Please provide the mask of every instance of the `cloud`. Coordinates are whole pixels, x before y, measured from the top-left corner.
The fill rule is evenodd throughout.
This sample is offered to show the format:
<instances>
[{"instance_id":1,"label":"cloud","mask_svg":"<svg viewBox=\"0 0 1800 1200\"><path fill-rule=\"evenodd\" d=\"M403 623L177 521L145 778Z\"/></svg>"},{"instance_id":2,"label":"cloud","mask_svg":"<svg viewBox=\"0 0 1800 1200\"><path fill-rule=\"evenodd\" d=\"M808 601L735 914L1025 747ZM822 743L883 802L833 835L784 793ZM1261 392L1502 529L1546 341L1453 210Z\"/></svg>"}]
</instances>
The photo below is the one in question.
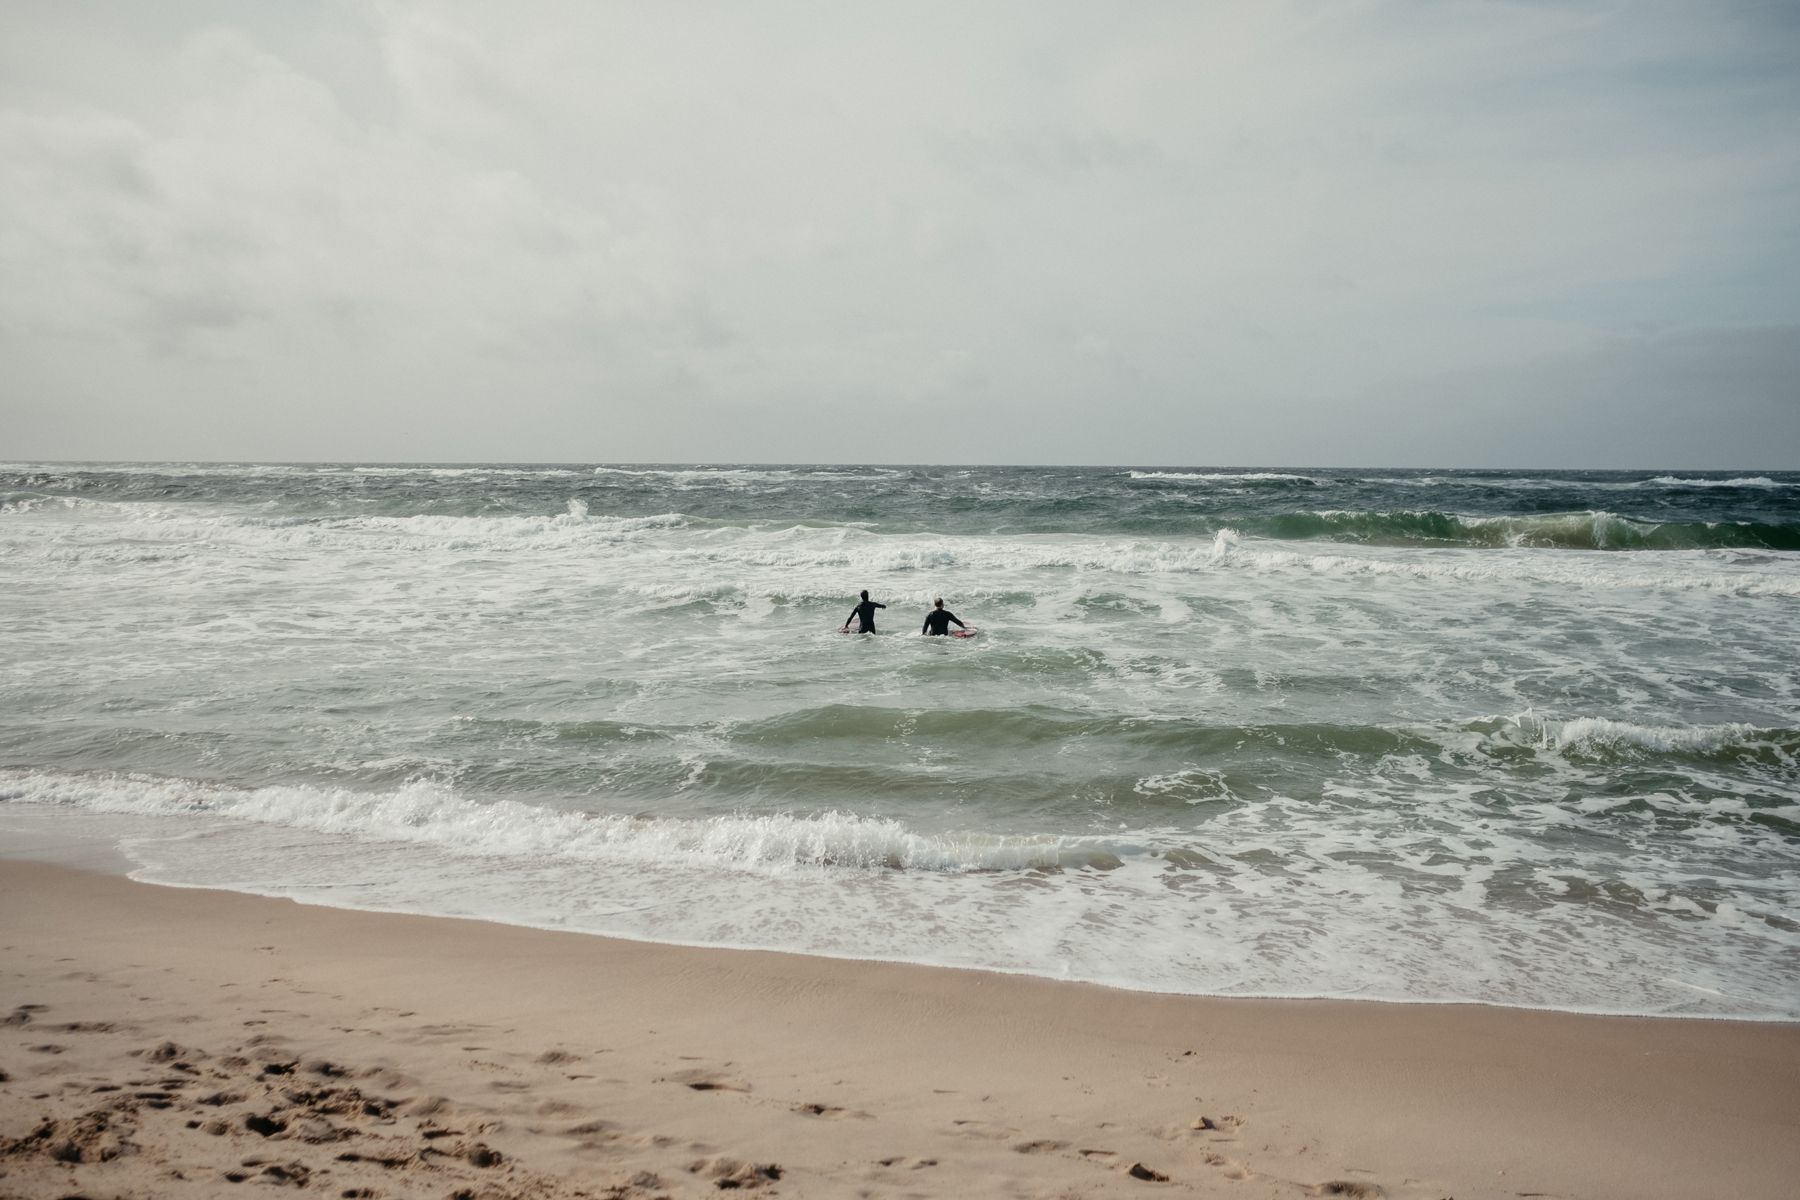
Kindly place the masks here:
<instances>
[{"instance_id":1,"label":"cloud","mask_svg":"<svg viewBox=\"0 0 1800 1200\"><path fill-rule=\"evenodd\" d=\"M1745 328L1682 328L1606 338L1594 345L1517 364L1398 381L1343 412L1330 433L1360 463L1381 463L1383 447L1406 445L1421 457L1470 465L1578 468L1600 461L1624 467L1758 468L1791 469L1800 439L1800 324ZM1359 422L1354 414L1367 408L1387 412L1391 420L1377 426ZM1467 429L1481 429L1479 449L1471 454Z\"/></svg>"},{"instance_id":2,"label":"cloud","mask_svg":"<svg viewBox=\"0 0 1800 1200\"><path fill-rule=\"evenodd\" d=\"M876 459L1322 461L1345 443L1306 436L1347 414L1379 426L1422 377L1475 390L1510 372L1564 371L1579 405L1582 366L1643 325L1717 331L1794 323L1800 171L1795 29L1766 8L1515 4L925 7L907 12L777 5L750 11L566 4L220 5L119 10L131 37L66 6L14 6L1 15L0 81L0 270L20 284L0 295L1 396L27 452L45 456ZM1482 426L1443 411L1446 434L1403 431L1391 461L1461 461L1488 445ZM957 427L953 441L913 425L927 412ZM1574 453L1619 452L1596 428ZM1658 461L1683 462L1675 419ZM1744 396L1764 395L1762 376L1742 365Z\"/></svg>"}]
</instances>

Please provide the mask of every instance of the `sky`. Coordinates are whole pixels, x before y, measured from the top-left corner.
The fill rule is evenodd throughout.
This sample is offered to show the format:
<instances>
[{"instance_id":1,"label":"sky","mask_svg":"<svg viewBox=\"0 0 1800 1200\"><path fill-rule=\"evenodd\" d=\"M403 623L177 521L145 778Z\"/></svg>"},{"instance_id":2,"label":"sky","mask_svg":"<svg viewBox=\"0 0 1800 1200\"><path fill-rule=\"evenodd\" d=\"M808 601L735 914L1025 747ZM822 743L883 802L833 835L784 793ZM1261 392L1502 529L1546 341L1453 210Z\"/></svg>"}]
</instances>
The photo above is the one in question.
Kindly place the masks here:
<instances>
[{"instance_id":1,"label":"sky","mask_svg":"<svg viewBox=\"0 0 1800 1200\"><path fill-rule=\"evenodd\" d=\"M369 2L365 0L5 0L0 23L0 458L43 460L826 462L1800 468L1800 0L1418 0L946 3Z\"/></svg>"}]
</instances>

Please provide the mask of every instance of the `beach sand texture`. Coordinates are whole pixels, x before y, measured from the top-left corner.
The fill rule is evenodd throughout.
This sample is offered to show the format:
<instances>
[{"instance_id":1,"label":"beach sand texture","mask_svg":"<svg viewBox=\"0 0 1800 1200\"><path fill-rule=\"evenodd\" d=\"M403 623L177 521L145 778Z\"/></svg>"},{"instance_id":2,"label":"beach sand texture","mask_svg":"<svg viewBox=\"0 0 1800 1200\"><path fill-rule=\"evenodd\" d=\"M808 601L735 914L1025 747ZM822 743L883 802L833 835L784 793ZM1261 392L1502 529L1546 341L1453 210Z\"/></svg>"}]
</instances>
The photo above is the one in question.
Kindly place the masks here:
<instances>
[{"instance_id":1,"label":"beach sand texture","mask_svg":"<svg viewBox=\"0 0 1800 1200\"><path fill-rule=\"evenodd\" d=\"M1163 1193L1239 1197L1786 1197L1800 1176L1800 1028L1790 1024L1595 1017L1479 1007L1227 1000L1155 995L985 973L652 945L446 919L360 913L211 891L158 888L60 866L0 863L0 1196L23 1197L245 1196L277 1186L330 1197L693 1197L740 1189L781 1196L1143 1196Z\"/></svg>"}]
</instances>

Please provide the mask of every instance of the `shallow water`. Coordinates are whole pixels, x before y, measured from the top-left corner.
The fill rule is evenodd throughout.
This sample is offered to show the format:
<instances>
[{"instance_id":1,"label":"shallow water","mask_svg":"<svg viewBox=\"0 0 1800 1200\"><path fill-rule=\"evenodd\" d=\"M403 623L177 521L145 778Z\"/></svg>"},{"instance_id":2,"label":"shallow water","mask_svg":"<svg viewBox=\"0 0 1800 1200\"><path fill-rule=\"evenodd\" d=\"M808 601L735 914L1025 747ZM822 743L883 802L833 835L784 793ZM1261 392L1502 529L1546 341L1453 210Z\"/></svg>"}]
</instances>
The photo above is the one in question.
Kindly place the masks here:
<instances>
[{"instance_id":1,"label":"shallow water","mask_svg":"<svg viewBox=\"0 0 1800 1200\"><path fill-rule=\"evenodd\" d=\"M1773 473L690 467L414 467L4 464L0 476L0 830L83 829L123 845L142 878L668 940L980 966L1175 991L1448 1000L1647 1013L1800 1017L1800 691L1793 665L1800 592L1800 475ZM982 633L966 642L915 636L936 595ZM875 638L836 634L862 587L889 605Z\"/></svg>"}]
</instances>

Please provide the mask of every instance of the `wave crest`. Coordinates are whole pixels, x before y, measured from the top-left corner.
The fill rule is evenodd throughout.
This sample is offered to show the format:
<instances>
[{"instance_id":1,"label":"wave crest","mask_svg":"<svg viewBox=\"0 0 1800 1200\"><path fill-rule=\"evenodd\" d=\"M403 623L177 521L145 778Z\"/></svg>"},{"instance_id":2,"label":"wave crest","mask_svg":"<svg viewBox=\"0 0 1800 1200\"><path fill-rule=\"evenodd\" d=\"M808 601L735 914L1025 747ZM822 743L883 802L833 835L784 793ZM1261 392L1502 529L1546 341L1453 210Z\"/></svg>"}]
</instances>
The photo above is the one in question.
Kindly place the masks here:
<instances>
[{"instance_id":1,"label":"wave crest","mask_svg":"<svg viewBox=\"0 0 1800 1200\"><path fill-rule=\"evenodd\" d=\"M1744 722L1697 726L1653 725L1595 717L1556 719L1526 713L1474 723L1468 729L1492 744L1519 746L1581 758L1613 759L1622 756L1663 755L1705 757L1724 755L1752 755L1791 765L1800 751L1800 731L1789 729L1766 729Z\"/></svg>"},{"instance_id":2,"label":"wave crest","mask_svg":"<svg viewBox=\"0 0 1800 1200\"><path fill-rule=\"evenodd\" d=\"M1474 516L1427 510L1395 511L1322 510L1282 514L1248 526L1282 540L1336 540L1392 545L1429 544L1482 548L1621 550L1763 549L1768 550L1800 550L1800 526L1752 522L1655 522L1600 510L1523 516Z\"/></svg>"},{"instance_id":3,"label":"wave crest","mask_svg":"<svg viewBox=\"0 0 1800 1200\"><path fill-rule=\"evenodd\" d=\"M74 773L16 770L0 772L0 802L57 805L124 815L216 817L369 840L417 844L460 855L770 870L822 869L953 873L1054 869L1107 864L1116 861L1101 843L1058 838L1008 837L975 833L918 834L896 820L829 811L812 815L743 813L696 819L638 817L552 809L508 800L476 801L435 780L416 780L384 793L293 784L240 788L138 773Z\"/></svg>"},{"instance_id":4,"label":"wave crest","mask_svg":"<svg viewBox=\"0 0 1800 1200\"><path fill-rule=\"evenodd\" d=\"M1788 486L1767 476L1736 477L1724 479L1673 476L1663 475L1644 481L1644 485L1686 488L1773 488Z\"/></svg>"},{"instance_id":5,"label":"wave crest","mask_svg":"<svg viewBox=\"0 0 1800 1200\"><path fill-rule=\"evenodd\" d=\"M1128 472L1129 479L1238 484L1298 483L1314 486L1323 486L1326 481L1302 474L1279 472L1193 472L1132 470Z\"/></svg>"}]
</instances>

